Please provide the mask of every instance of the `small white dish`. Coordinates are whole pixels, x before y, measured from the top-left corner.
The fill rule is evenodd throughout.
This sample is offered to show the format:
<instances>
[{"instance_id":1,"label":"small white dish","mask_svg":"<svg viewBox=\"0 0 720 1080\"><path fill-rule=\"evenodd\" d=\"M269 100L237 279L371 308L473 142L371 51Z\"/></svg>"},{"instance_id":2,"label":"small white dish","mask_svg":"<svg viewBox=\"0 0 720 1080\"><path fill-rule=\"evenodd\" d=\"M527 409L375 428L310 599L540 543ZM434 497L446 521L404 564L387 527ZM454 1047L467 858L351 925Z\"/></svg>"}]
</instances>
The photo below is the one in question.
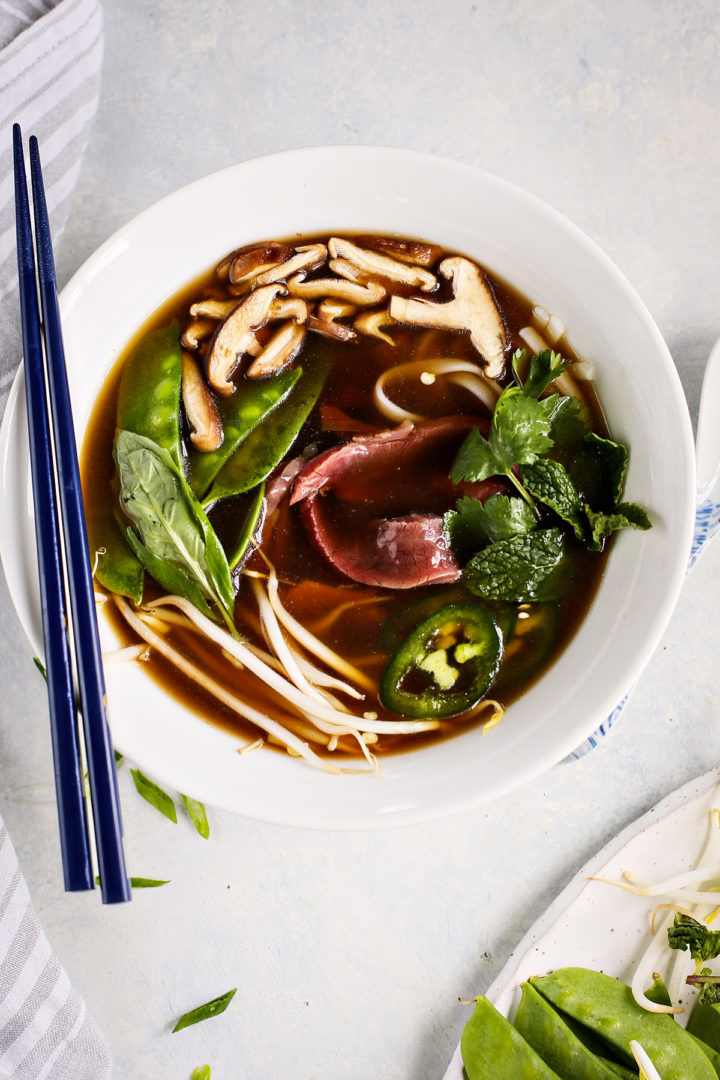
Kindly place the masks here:
<instances>
[{"instance_id":1,"label":"small white dish","mask_svg":"<svg viewBox=\"0 0 720 1080\"><path fill-rule=\"evenodd\" d=\"M635 682L661 639L684 579L694 519L695 489L692 431L680 382L659 330L629 283L593 242L554 210L512 185L470 167L418 153L383 148L328 147L280 153L227 168L173 193L123 227L91 256L63 291L61 305L76 427L80 437L107 371L135 330L165 299L235 247L253 240L335 230L390 232L431 240L475 258L566 322L574 348L597 365L599 390L614 436L631 447L626 497L647 507L655 524L650 532L621 534L615 541L600 590L579 633L553 667L486 737L478 728L444 743L384 760L384 778L324 775L276 752L238 756L236 740L173 702L137 668L112 666L107 672L110 719L116 747L162 783L212 804L267 821L306 827L349 829L407 824L458 811L503 794L556 763L599 726ZM0 434L0 552L13 601L32 646L40 655L41 635L22 381L16 378ZM104 645L114 646L108 624L100 617Z\"/></svg>"},{"instance_id":2,"label":"small white dish","mask_svg":"<svg viewBox=\"0 0 720 1080\"><path fill-rule=\"evenodd\" d=\"M694 867L706 837L710 812L717 803L720 766L678 788L616 836L584 866L528 931L486 994L504 1016L511 1016L518 1001L520 984L528 978L564 966L588 967L629 982L648 944L649 920L655 901L589 879L596 876L618 881L625 869L657 881ZM462 1058L459 1045L442 1080L463 1080Z\"/></svg>"}]
</instances>

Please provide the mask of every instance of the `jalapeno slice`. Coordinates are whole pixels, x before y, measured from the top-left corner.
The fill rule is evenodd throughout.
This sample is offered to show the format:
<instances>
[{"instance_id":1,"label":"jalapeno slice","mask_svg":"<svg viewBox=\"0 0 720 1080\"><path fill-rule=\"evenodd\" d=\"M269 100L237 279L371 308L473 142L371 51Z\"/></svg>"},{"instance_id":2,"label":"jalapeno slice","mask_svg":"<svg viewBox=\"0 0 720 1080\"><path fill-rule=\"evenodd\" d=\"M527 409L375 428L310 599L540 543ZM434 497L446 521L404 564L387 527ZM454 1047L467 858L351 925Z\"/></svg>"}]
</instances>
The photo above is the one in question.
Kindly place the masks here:
<instances>
[{"instance_id":1,"label":"jalapeno slice","mask_svg":"<svg viewBox=\"0 0 720 1080\"><path fill-rule=\"evenodd\" d=\"M503 651L502 634L494 618L485 607L468 602L446 604L419 623L398 648L387 665L380 681L379 696L383 705L392 712L414 719L450 717L463 713L480 702L497 674Z\"/></svg>"}]
</instances>

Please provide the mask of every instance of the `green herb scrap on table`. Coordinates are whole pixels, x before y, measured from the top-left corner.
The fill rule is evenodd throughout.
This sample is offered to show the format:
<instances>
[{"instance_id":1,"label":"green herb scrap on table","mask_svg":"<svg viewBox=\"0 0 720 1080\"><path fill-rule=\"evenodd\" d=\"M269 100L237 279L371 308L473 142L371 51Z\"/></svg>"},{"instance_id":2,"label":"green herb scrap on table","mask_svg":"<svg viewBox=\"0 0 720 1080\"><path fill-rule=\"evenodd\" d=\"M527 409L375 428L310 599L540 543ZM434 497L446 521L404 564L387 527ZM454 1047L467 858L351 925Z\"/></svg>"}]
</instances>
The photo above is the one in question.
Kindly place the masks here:
<instances>
[{"instance_id":1,"label":"green herb scrap on table","mask_svg":"<svg viewBox=\"0 0 720 1080\"><path fill-rule=\"evenodd\" d=\"M335 237L263 242L239 249L156 313L123 353L92 418L81 460L95 570L126 660L136 663L198 713L236 732L241 753L274 746L328 773L380 770L381 756L408 743L419 746L477 725L487 732L560 653L582 621L601 579L610 536L623 529L649 529L648 513L624 497L629 451L609 436L589 365L574 355L561 330L562 353L544 345L541 311L471 260L423 242L381 236ZM529 328L538 347L533 354L523 346Z\"/></svg>"}]
</instances>

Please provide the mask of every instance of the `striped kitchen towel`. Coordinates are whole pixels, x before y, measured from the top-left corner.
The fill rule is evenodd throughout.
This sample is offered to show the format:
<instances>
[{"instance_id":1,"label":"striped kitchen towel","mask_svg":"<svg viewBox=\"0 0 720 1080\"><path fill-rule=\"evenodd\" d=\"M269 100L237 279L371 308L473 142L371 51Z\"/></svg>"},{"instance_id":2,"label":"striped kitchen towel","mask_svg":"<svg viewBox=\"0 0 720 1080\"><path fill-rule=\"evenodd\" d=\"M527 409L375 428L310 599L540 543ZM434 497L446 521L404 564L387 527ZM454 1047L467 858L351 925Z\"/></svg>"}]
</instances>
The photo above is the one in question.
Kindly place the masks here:
<instances>
[{"instance_id":1,"label":"striped kitchen towel","mask_svg":"<svg viewBox=\"0 0 720 1080\"><path fill-rule=\"evenodd\" d=\"M56 244L65 224L92 118L97 110L103 43L102 11L97 0L0 0L0 417L20 358L20 329L17 293L12 155L12 123L19 122L26 137L35 133L39 141L52 231Z\"/></svg>"},{"instance_id":2,"label":"striped kitchen towel","mask_svg":"<svg viewBox=\"0 0 720 1080\"><path fill-rule=\"evenodd\" d=\"M12 153L12 124L19 121L26 137L35 133L39 141L53 233L56 242L65 224L91 122L97 107L102 51L102 13L97 0L0 0L0 415L20 358L21 342L17 290ZM0 817L0 1080L109 1080L111 1066L108 1046L52 949L39 924L6 827Z\"/></svg>"},{"instance_id":3,"label":"striped kitchen towel","mask_svg":"<svg viewBox=\"0 0 720 1080\"><path fill-rule=\"evenodd\" d=\"M112 1072L108 1047L79 994L72 988L67 974L61 966L39 924L6 826L0 817L0 1080L108 1080Z\"/></svg>"}]
</instances>

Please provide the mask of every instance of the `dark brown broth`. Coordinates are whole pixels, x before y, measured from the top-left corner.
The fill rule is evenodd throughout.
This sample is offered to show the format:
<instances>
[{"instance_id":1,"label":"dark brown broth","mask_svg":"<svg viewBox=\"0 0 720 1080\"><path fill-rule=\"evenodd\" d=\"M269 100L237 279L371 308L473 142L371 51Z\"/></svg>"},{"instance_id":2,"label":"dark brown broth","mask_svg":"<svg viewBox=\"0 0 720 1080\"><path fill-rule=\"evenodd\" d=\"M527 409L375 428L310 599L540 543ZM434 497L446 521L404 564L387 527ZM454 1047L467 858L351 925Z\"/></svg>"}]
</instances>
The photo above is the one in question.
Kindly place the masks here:
<instances>
[{"instance_id":1,"label":"dark brown broth","mask_svg":"<svg viewBox=\"0 0 720 1080\"><path fill-rule=\"evenodd\" d=\"M377 681L388 658L380 643L381 628L389 616L416 596L440 587L431 585L419 590L389 590L356 584L334 569L311 545L296 509L284 503L263 545L281 580L280 596L289 611L321 639ZM373 338L362 338L358 344L333 346L331 373L319 403L297 440L290 457L310 447L320 450L351 437L356 431L328 430L339 415L382 429L391 426L372 402L372 389L380 372L401 362L440 355L478 362L467 333L394 326L395 348ZM143 336L175 320L187 325L189 304L204 298L226 298L228 294L212 269L194 281L157 310L140 329L116 363L92 412L80 458L91 548L98 549L107 530L114 527L114 500L107 495L116 490L112 449L119 378L125 358ZM145 668L171 695L212 722L252 739L261 733L178 672L153 652ZM467 413L475 416L483 411L476 398L441 375L430 388L415 380L410 387L393 386L393 398L406 409L431 417ZM604 563L603 555L579 550L575 570L577 586L560 604L560 626L553 661L573 636L596 592ZM532 303L505 282L489 275L513 348L523 346L517 331L532 323ZM168 640L221 681L228 682L228 663L188 631L172 630ZM288 709L279 697L243 670L232 669L232 691L282 720ZM411 736L382 736L372 751L388 752L415 747L467 728L467 717L443 722L439 731ZM241 579L235 616L240 631L249 640L263 645L247 580ZM210 513L220 537L230 533L248 498L241 497ZM503 692L502 705L508 705L531 685L542 671ZM129 643L135 639L113 605L108 605L119 637ZM595 429L605 435L606 429L598 401L588 388ZM366 699L359 707L386 719L396 719L375 700ZM432 300L450 299L449 284L442 281ZM256 555L247 565L262 571L263 564ZM357 746L342 743L340 748L357 753ZM572 353L563 341L563 354ZM302 238L305 243L324 238ZM152 583L145 594L152 595Z\"/></svg>"}]
</instances>

